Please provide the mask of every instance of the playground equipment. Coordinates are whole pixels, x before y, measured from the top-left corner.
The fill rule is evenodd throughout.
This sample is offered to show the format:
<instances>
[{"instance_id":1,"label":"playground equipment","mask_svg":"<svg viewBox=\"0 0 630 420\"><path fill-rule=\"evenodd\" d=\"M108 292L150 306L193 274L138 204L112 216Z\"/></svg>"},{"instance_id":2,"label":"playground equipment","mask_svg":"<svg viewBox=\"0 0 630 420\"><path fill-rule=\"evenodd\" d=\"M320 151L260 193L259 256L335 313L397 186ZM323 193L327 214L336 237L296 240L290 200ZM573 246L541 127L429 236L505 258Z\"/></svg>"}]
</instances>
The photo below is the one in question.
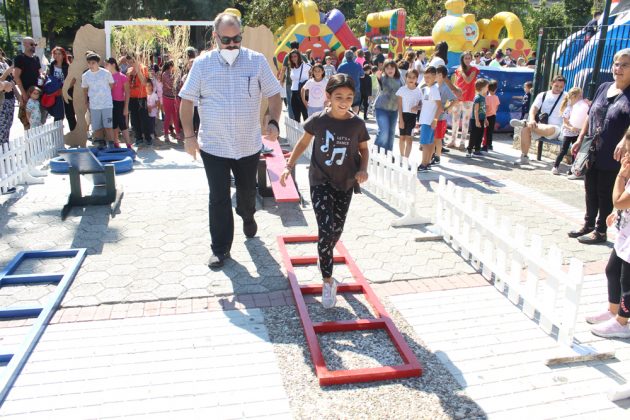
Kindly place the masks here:
<instances>
[{"instance_id":1,"label":"playground equipment","mask_svg":"<svg viewBox=\"0 0 630 420\"><path fill-rule=\"evenodd\" d=\"M612 80L612 65L614 54L624 48L630 47L630 0L621 0L614 3L607 22L598 22L597 32L593 36L589 36L583 27L575 27L565 32L560 28L545 28L541 37L539 55L538 60L540 64L536 76L535 90L539 92L546 89L550 80L557 74L562 74L567 80L566 90L576 86L583 88L587 94L589 85L593 81L596 86L604 82ZM598 66L600 70L596 80L592 80L596 60L597 50L601 37L601 30L605 23L607 31L601 62Z\"/></svg>"},{"instance_id":2,"label":"playground equipment","mask_svg":"<svg viewBox=\"0 0 630 420\"><path fill-rule=\"evenodd\" d=\"M276 66L280 68L285 57L290 51L290 43L296 41L300 43L299 51L304 52L311 49L311 57L323 59L325 50L333 51L340 61L343 53L352 46L361 47L359 40L355 37L345 21L345 17L341 11L335 9L325 14L320 12L315 2L311 0L293 0L293 15L286 19L285 25L276 32L277 41L274 59Z\"/></svg>"},{"instance_id":3,"label":"playground equipment","mask_svg":"<svg viewBox=\"0 0 630 420\"><path fill-rule=\"evenodd\" d=\"M498 48L504 51L508 48L512 49L511 55L515 60L519 57L528 57L532 51L529 42L525 39L522 24L517 16L509 12L500 12L490 19L482 19L476 22L474 15L464 13L465 0L447 0L445 6L447 10L447 15L439 20L434 27L432 33L432 38L435 43L446 41L449 47L449 61L451 61L451 54L453 54L453 59L458 60L461 52L469 50L479 51L483 49ZM507 32L507 37L500 40L499 35L504 27Z\"/></svg>"},{"instance_id":4,"label":"playground equipment","mask_svg":"<svg viewBox=\"0 0 630 420\"><path fill-rule=\"evenodd\" d=\"M404 39L405 41L406 11L402 9L389 10L382 12L368 14L366 21L365 39L367 48L371 50L373 45L387 39L389 43L389 49L391 53L398 54L402 54L405 49Z\"/></svg>"}]
</instances>

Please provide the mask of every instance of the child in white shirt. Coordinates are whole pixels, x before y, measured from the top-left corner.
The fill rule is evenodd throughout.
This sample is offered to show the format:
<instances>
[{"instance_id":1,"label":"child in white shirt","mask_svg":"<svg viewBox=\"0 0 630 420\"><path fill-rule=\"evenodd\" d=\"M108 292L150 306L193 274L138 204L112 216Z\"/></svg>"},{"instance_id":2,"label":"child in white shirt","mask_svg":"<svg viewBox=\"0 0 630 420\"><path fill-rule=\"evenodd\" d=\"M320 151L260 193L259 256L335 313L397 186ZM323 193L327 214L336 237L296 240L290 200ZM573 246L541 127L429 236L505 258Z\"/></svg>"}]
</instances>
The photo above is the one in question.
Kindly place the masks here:
<instances>
[{"instance_id":1,"label":"child in white shirt","mask_svg":"<svg viewBox=\"0 0 630 420\"><path fill-rule=\"evenodd\" d=\"M422 94L422 106L419 120L420 126L420 143L422 150L422 162L418 170L423 173L429 170L429 164L435 147L434 142L434 134L438 119L443 110L439 88L436 82L436 68L431 65L425 69L424 78L424 85L420 87Z\"/></svg>"},{"instance_id":2,"label":"child in white shirt","mask_svg":"<svg viewBox=\"0 0 630 420\"><path fill-rule=\"evenodd\" d=\"M417 82L419 73L416 69L411 69L406 72L405 79L406 85L400 87L396 93L398 104L399 125L400 133L399 144L401 156L406 157L410 156L413 141L412 132L415 126L417 113L420 108L419 105L422 99L422 93L417 86Z\"/></svg>"},{"instance_id":3,"label":"child in white shirt","mask_svg":"<svg viewBox=\"0 0 630 420\"><path fill-rule=\"evenodd\" d=\"M148 117L149 123L148 132L151 133L151 141L146 143L151 145L155 136L155 123L158 115L159 105L159 98L157 94L154 90L153 84L151 80L148 80L145 85L145 87L147 94L147 99Z\"/></svg>"},{"instance_id":4,"label":"child in white shirt","mask_svg":"<svg viewBox=\"0 0 630 420\"><path fill-rule=\"evenodd\" d=\"M327 81L324 77L325 73L324 67L320 64L315 64L311 70L311 78L306 82L301 91L302 100L307 108L308 115L309 117L315 113L324 110L326 99L326 92L325 92Z\"/></svg>"}]
</instances>

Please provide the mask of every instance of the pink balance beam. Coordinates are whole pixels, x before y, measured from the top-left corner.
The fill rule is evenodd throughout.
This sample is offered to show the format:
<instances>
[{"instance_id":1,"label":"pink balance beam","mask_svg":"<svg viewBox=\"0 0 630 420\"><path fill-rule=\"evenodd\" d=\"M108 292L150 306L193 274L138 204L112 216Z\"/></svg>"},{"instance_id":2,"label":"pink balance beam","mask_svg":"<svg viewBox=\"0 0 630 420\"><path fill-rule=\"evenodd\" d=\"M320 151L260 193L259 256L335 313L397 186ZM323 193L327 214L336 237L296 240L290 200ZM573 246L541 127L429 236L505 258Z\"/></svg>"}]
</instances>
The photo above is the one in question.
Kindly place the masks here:
<instances>
[{"instance_id":1,"label":"pink balance beam","mask_svg":"<svg viewBox=\"0 0 630 420\"><path fill-rule=\"evenodd\" d=\"M280 177L286 166L286 160L278 142L276 141L272 141L263 136L262 141L266 147L273 149L273 153L263 155L265 159L268 174L275 200L279 203L291 202L291 203L300 201L299 195L294 181L291 176L288 177L284 187L280 183Z\"/></svg>"}]
</instances>

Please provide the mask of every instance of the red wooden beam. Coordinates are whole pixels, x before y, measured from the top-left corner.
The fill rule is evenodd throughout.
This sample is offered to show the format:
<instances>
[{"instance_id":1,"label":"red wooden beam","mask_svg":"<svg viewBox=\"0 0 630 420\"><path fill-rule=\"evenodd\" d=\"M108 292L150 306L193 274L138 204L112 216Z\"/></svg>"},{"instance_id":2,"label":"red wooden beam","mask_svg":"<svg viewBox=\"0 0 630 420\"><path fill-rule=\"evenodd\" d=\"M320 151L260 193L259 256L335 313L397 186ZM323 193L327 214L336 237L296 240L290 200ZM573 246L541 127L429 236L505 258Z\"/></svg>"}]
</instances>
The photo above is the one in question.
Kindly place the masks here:
<instances>
[{"instance_id":1,"label":"red wooden beam","mask_svg":"<svg viewBox=\"0 0 630 420\"><path fill-rule=\"evenodd\" d=\"M377 315L375 319L363 319L312 323L304 298L304 294L316 294L321 293L322 285L300 285L294 272L294 263L317 264L317 257L289 257L286 243L317 242L317 236L293 235L278 237L278 243L298 312L318 379L321 386L387 380L419 376L422 374L422 368L415 355L373 291L365 278L341 241L337 243L336 249L338 254L339 261L347 265L356 282L338 285L338 293L362 293ZM403 364L395 366L386 366L373 368L330 371L326 366L317 335L319 333L325 333L369 330L384 329L402 358Z\"/></svg>"},{"instance_id":2,"label":"red wooden beam","mask_svg":"<svg viewBox=\"0 0 630 420\"><path fill-rule=\"evenodd\" d=\"M276 141L272 141L263 136L262 141L266 147L273 149L272 153L263 155L266 161L267 171L273 192L275 200L280 203L285 202L298 202L300 201L298 192L292 177L288 176L284 187L279 183L280 177L286 166L286 160L278 142Z\"/></svg>"}]
</instances>

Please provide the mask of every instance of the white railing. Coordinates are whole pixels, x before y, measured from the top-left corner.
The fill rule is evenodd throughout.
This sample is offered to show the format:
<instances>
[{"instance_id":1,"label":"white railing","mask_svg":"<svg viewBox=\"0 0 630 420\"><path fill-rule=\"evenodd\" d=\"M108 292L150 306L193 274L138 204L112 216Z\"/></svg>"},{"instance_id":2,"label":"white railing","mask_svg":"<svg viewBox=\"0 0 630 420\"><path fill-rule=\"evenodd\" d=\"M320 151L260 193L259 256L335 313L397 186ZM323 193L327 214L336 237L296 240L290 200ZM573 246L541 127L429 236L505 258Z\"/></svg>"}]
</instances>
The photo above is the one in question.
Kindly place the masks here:
<instances>
[{"instance_id":1,"label":"white railing","mask_svg":"<svg viewBox=\"0 0 630 420\"><path fill-rule=\"evenodd\" d=\"M390 205L403 213L403 216L390 222L392 226L402 226L429 223L429 219L418 216L417 199L421 185L417 175L418 163L400 156L374 145L370 153L368 168L368 180L365 187L377 196L381 197Z\"/></svg>"},{"instance_id":2,"label":"white railing","mask_svg":"<svg viewBox=\"0 0 630 420\"><path fill-rule=\"evenodd\" d=\"M285 124L287 135L287 140L293 149L304 133L304 129L300 123L296 121L291 119L287 116L285 119ZM303 154L307 159L311 160L311 149L307 148Z\"/></svg>"},{"instance_id":3,"label":"white railing","mask_svg":"<svg viewBox=\"0 0 630 420\"><path fill-rule=\"evenodd\" d=\"M63 137L63 121L57 121L25 131L24 136L12 139L7 143L3 143L0 148L0 187L7 188L14 187L19 184L30 184L43 183L44 181L36 176L46 175L36 167L56 155L56 151L64 146Z\"/></svg>"},{"instance_id":4,"label":"white railing","mask_svg":"<svg viewBox=\"0 0 630 420\"><path fill-rule=\"evenodd\" d=\"M579 351L579 346L574 346L573 340L583 280L583 264L579 259L571 258L568 273L563 270L563 260L561 250L554 245L545 251L540 235L531 235L528 242L526 227L515 224L506 216L499 217L495 209L474 198L471 193L440 176L436 214L436 224L446 241L466 259L471 258L474 262L482 267L482 272L487 276L494 274L494 285L500 291L505 293L507 285L507 298L517 305L523 300L522 311L533 320L537 311L540 315L539 325L547 334L551 334L554 326L558 329L558 341Z\"/></svg>"}]
</instances>

